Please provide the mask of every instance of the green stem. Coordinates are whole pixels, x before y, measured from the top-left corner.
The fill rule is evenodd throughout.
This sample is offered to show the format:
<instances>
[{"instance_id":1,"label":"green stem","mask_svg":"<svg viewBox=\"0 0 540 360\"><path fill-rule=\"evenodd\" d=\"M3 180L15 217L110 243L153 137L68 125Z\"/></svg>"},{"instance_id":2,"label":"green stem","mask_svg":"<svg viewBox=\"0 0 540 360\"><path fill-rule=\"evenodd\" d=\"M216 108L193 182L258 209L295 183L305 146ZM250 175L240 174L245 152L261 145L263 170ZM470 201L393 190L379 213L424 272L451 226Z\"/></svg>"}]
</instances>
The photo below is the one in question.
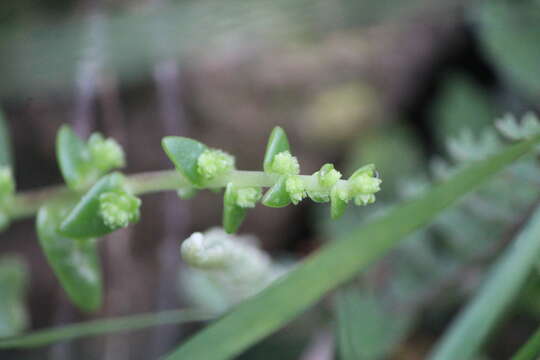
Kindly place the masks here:
<instances>
[{"instance_id":1,"label":"green stem","mask_svg":"<svg viewBox=\"0 0 540 360\"><path fill-rule=\"evenodd\" d=\"M33 216L43 204L51 202L74 202L81 194L70 189L65 186L52 186L41 189L24 192L16 195L13 200L12 205L9 209L9 214L11 219L21 219ZM181 188L191 187L189 181L178 172L174 170L163 170L161 171L149 172L131 175L126 177L128 185L136 195L140 195L154 193L162 191L168 191L177 190ZM226 176L207 184L207 188L221 188L226 186L230 181L239 187L270 187L276 183L280 175L266 173L261 171L243 171L235 170ZM315 178L310 175L300 175L307 187L311 190L317 190L319 186ZM347 182L340 179L340 183L344 184Z\"/></svg>"},{"instance_id":2,"label":"green stem","mask_svg":"<svg viewBox=\"0 0 540 360\"><path fill-rule=\"evenodd\" d=\"M36 331L25 335L17 336L0 340L0 349L15 348L35 347L78 338L101 335L102 334L125 331L132 331L149 327L163 325L197 321L205 321L213 319L216 315L201 310L191 309L183 310L171 310L154 313L142 314L113 318L95 320L59 327Z\"/></svg>"}]
</instances>

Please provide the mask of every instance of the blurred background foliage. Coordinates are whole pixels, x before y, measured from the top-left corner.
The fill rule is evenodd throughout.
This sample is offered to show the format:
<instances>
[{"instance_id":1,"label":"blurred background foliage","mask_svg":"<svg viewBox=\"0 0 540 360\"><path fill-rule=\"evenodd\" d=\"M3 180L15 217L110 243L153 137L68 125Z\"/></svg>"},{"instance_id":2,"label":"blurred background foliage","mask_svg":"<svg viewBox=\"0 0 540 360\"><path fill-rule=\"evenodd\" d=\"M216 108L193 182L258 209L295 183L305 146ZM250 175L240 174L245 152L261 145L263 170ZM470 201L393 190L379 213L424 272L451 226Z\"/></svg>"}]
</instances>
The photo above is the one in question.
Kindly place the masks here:
<instances>
[{"instance_id":1,"label":"blurred background foliage","mask_svg":"<svg viewBox=\"0 0 540 360\"><path fill-rule=\"evenodd\" d=\"M376 163L384 182L377 204L366 208L350 208L340 221L329 221L327 208L308 203L279 210L259 208L249 215L242 232L255 234L273 256L298 260L318 247L446 177L452 170L501 145L489 128L504 113L524 114L540 107L540 3L536 0L444 1L244 0L22 0L0 2L0 102L14 138L17 182L21 191L61 181L54 159L54 134L61 123L71 123L81 136L97 129L117 138L127 149L129 173L170 167L159 147L160 137L173 134L186 135L236 154L239 168L260 169L267 134L275 124L285 127L306 174L317 170L325 161L339 162L347 173L365 163ZM423 359L462 305L474 294L489 268L511 241L539 199L540 170L534 156L516 164L438 218L435 223L404 240L394 251L292 324L241 356L246 359L339 359ZM193 200L179 202L171 196L157 195L145 199L141 224L110 236L112 240L102 244L108 293L104 308L97 314L81 314L69 304L41 254L30 221L19 222L0 236L0 254L18 254L0 261L0 336L94 318L168 309L188 304L186 298L176 289L178 268L182 271L177 243L194 231L204 230L220 222L221 204L215 195L205 193ZM198 327L168 326L126 334L105 336L33 350L0 352L1 359L142 359L157 358ZM540 275L534 273L484 349L484 359L506 359L527 339L540 319Z\"/></svg>"}]
</instances>

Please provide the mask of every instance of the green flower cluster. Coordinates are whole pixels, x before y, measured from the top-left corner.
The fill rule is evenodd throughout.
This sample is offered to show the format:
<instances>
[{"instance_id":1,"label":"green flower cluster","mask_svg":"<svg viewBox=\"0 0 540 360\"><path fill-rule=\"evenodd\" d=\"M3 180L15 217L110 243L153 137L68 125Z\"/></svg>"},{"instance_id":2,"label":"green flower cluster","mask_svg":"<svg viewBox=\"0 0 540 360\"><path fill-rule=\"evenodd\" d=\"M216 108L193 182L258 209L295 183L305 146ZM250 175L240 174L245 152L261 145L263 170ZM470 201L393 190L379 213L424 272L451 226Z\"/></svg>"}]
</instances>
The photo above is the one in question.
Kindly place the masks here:
<instances>
[{"instance_id":1,"label":"green flower cluster","mask_svg":"<svg viewBox=\"0 0 540 360\"><path fill-rule=\"evenodd\" d=\"M246 172L236 170L234 157L220 150L209 148L205 145L192 139L181 137L168 137L163 140L163 148L178 170L194 189L225 187L223 214L223 226L226 232L231 233L236 232L245 217L247 209L255 207L260 200L263 205L270 207L282 207L292 204L297 204L307 197L316 202L331 202L331 214L334 219L343 213L348 202L353 198L356 205L366 205L375 201L375 193L379 191L381 181L377 176L373 165L366 166L358 170L347 181L341 180L342 174L331 164L324 164L319 171L310 176L300 175L300 167L298 159L292 155L286 134L280 127L276 127L271 133L267 146L263 163L264 172ZM192 195L193 191L183 188L178 194L183 197ZM263 196L262 187L270 187Z\"/></svg>"},{"instance_id":2,"label":"green flower cluster","mask_svg":"<svg viewBox=\"0 0 540 360\"><path fill-rule=\"evenodd\" d=\"M116 229L126 227L131 223L137 222L140 217L140 210L141 200L138 198L122 190L106 192L99 196L99 200L100 214L105 224L111 228Z\"/></svg>"}]
</instances>

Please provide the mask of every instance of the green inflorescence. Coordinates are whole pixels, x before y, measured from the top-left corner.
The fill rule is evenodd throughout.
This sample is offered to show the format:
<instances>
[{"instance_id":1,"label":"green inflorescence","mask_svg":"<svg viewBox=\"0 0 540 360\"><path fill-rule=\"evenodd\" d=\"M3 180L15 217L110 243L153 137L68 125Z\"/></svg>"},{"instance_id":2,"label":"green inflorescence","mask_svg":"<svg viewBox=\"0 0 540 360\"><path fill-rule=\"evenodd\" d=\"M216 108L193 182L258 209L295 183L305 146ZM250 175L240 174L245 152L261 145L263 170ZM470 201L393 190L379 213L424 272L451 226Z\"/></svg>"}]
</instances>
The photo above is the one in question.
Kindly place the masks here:
<instances>
[{"instance_id":1,"label":"green inflorescence","mask_svg":"<svg viewBox=\"0 0 540 360\"><path fill-rule=\"evenodd\" d=\"M105 224L111 228L115 229L119 228L126 227L131 223L138 221L140 214L140 210L141 200L138 198L124 191L113 191L104 193L99 196L100 214L102 217Z\"/></svg>"},{"instance_id":2,"label":"green inflorescence","mask_svg":"<svg viewBox=\"0 0 540 360\"><path fill-rule=\"evenodd\" d=\"M262 197L262 192L261 188L250 187L248 188L242 188L237 190L236 195L236 204L243 208L254 208L256 204Z\"/></svg>"},{"instance_id":3,"label":"green inflorescence","mask_svg":"<svg viewBox=\"0 0 540 360\"><path fill-rule=\"evenodd\" d=\"M223 151L215 149L207 149L200 155L197 161L198 168L197 169L200 175L207 181L212 180L216 178L224 175L228 173L234 169L235 160L233 156Z\"/></svg>"},{"instance_id":4,"label":"green inflorescence","mask_svg":"<svg viewBox=\"0 0 540 360\"><path fill-rule=\"evenodd\" d=\"M297 204L304 199L307 195L306 186L304 182L300 176L296 175L291 175L287 177L286 183L286 190L288 193L293 204Z\"/></svg>"},{"instance_id":5,"label":"green inflorescence","mask_svg":"<svg viewBox=\"0 0 540 360\"><path fill-rule=\"evenodd\" d=\"M93 133L88 140L88 149L91 160L91 164L103 173L115 168L119 168L125 166L125 156L122 148L113 138L104 138L100 133Z\"/></svg>"},{"instance_id":6,"label":"green inflorescence","mask_svg":"<svg viewBox=\"0 0 540 360\"><path fill-rule=\"evenodd\" d=\"M275 155L271 164L270 171L271 172L283 175L295 175L299 174L300 170L299 162L296 157L292 156L289 151L284 151Z\"/></svg>"}]
</instances>

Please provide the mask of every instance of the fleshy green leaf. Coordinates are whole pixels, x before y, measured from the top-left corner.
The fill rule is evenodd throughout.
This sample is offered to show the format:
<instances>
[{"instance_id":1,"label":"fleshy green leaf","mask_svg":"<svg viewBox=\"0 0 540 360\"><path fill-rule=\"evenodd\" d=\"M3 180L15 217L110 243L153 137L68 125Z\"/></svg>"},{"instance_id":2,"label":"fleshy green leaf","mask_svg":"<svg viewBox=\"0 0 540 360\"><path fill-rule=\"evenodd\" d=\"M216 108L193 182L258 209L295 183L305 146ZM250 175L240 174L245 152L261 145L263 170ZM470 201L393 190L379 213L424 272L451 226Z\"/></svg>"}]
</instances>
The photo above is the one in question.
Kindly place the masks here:
<instances>
[{"instance_id":1,"label":"fleshy green leaf","mask_svg":"<svg viewBox=\"0 0 540 360\"><path fill-rule=\"evenodd\" d=\"M11 167L12 163L12 152L10 136L9 130L4 116L0 109L0 168L6 166Z\"/></svg>"},{"instance_id":2,"label":"fleshy green leaf","mask_svg":"<svg viewBox=\"0 0 540 360\"><path fill-rule=\"evenodd\" d=\"M284 151L289 151L290 148L287 136L285 132L282 128L278 126L273 129L269 138L265 153L263 165L264 171L270 171L271 164L275 155Z\"/></svg>"},{"instance_id":3,"label":"fleshy green leaf","mask_svg":"<svg viewBox=\"0 0 540 360\"><path fill-rule=\"evenodd\" d=\"M234 187L232 183L228 183L225 192L224 197L223 220L223 226L224 230L228 233L235 233L238 229L243 221L247 213L247 209L241 207L236 204L236 193Z\"/></svg>"},{"instance_id":4,"label":"fleshy green leaf","mask_svg":"<svg viewBox=\"0 0 540 360\"><path fill-rule=\"evenodd\" d=\"M69 126L63 125L58 132L56 144L57 157L61 172L68 186L72 189L79 190L83 189L93 183L102 175L115 168L123 167L125 164L124 152L120 145L112 139L105 139L100 133L93 133L87 143L77 136Z\"/></svg>"},{"instance_id":5,"label":"fleshy green leaf","mask_svg":"<svg viewBox=\"0 0 540 360\"><path fill-rule=\"evenodd\" d=\"M507 309L522 287L531 271L537 262L540 251L540 208L537 209L511 246L506 251L494 267L486 282L472 301L460 314L432 353L429 359L438 360L465 359L473 358L478 352L480 347L503 313Z\"/></svg>"},{"instance_id":6,"label":"fleshy green leaf","mask_svg":"<svg viewBox=\"0 0 540 360\"><path fill-rule=\"evenodd\" d=\"M81 199L61 224L60 229L60 233L65 236L73 238L81 238L100 237L110 233L119 228L110 225L104 219L101 212L100 196L105 193L121 191L124 181L124 177L119 173L113 173L105 176L96 183Z\"/></svg>"},{"instance_id":7,"label":"fleshy green leaf","mask_svg":"<svg viewBox=\"0 0 540 360\"><path fill-rule=\"evenodd\" d=\"M162 147L179 172L189 180L193 185L203 187L204 179L198 171L198 162L199 156L208 148L203 144L190 138L170 136L162 139Z\"/></svg>"},{"instance_id":8,"label":"fleshy green leaf","mask_svg":"<svg viewBox=\"0 0 540 360\"><path fill-rule=\"evenodd\" d=\"M56 148L57 160L63 177L67 185L73 189L79 189L95 179L88 179L91 168L89 167L90 157L87 147L84 141L76 135L68 125L63 125L58 131L56 143Z\"/></svg>"},{"instance_id":9,"label":"fleshy green leaf","mask_svg":"<svg viewBox=\"0 0 540 360\"><path fill-rule=\"evenodd\" d=\"M69 239L58 233L58 226L67 211L50 206L44 206L39 210L37 218L37 231L41 247L44 252L49 263L69 297L78 307L86 311L92 311L98 309L102 303L102 288L101 271L96 239Z\"/></svg>"},{"instance_id":10,"label":"fleshy green leaf","mask_svg":"<svg viewBox=\"0 0 540 360\"><path fill-rule=\"evenodd\" d=\"M281 176L278 180L264 195L262 199L262 204L266 206L275 208L284 207L290 204L291 200L289 195L286 189L286 184L287 176Z\"/></svg>"},{"instance_id":11,"label":"fleshy green leaf","mask_svg":"<svg viewBox=\"0 0 540 360\"><path fill-rule=\"evenodd\" d=\"M16 335L26 328L28 321L28 317L24 301L25 290L28 279L28 270L22 259L11 255L0 258L0 337L3 337Z\"/></svg>"},{"instance_id":12,"label":"fleshy green leaf","mask_svg":"<svg viewBox=\"0 0 540 360\"><path fill-rule=\"evenodd\" d=\"M187 359L198 359L213 360L230 359L258 341L279 329L310 307L329 291L353 277L360 271L382 256L407 235L434 219L436 215L460 198L490 178L500 170L531 150L540 142L540 136L533 139L511 146L482 161L474 162L463 170L459 171L448 181L435 187L417 199L393 208L384 216L379 217L321 248L320 250L305 260L285 277L248 300L189 340L168 356L166 360Z\"/></svg>"},{"instance_id":13,"label":"fleshy green leaf","mask_svg":"<svg viewBox=\"0 0 540 360\"><path fill-rule=\"evenodd\" d=\"M345 211L348 203L340 198L338 193L337 188L333 188L330 194L331 208L331 218L335 220L336 219L337 219L343 215Z\"/></svg>"}]
</instances>

